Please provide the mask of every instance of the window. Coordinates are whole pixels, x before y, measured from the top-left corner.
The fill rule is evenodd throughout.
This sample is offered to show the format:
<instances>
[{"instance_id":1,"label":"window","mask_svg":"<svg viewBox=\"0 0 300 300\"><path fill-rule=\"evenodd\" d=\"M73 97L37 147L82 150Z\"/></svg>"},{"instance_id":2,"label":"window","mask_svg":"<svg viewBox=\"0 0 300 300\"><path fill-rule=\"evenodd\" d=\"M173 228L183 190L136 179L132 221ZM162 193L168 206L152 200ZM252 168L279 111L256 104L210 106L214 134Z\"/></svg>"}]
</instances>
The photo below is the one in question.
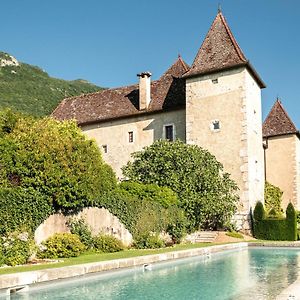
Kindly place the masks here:
<instances>
[{"instance_id":1,"label":"window","mask_svg":"<svg viewBox=\"0 0 300 300\"><path fill-rule=\"evenodd\" d=\"M213 129L215 130L219 130L220 129L220 125L219 120L218 122L217 120L213 122Z\"/></svg>"},{"instance_id":2,"label":"window","mask_svg":"<svg viewBox=\"0 0 300 300\"><path fill-rule=\"evenodd\" d=\"M133 131L129 131L131 132L128 132L128 141L129 143L133 143Z\"/></svg>"},{"instance_id":3,"label":"window","mask_svg":"<svg viewBox=\"0 0 300 300\"><path fill-rule=\"evenodd\" d=\"M106 153L108 152L108 148L107 145L102 145L103 152Z\"/></svg>"},{"instance_id":4,"label":"window","mask_svg":"<svg viewBox=\"0 0 300 300\"><path fill-rule=\"evenodd\" d=\"M174 136L173 125L168 125L166 126L165 127L165 139L170 140L168 141L172 141L174 140Z\"/></svg>"},{"instance_id":5,"label":"window","mask_svg":"<svg viewBox=\"0 0 300 300\"><path fill-rule=\"evenodd\" d=\"M219 132L221 128L220 123L220 121L218 120L213 120L212 122L211 120L210 129L215 132Z\"/></svg>"}]
</instances>

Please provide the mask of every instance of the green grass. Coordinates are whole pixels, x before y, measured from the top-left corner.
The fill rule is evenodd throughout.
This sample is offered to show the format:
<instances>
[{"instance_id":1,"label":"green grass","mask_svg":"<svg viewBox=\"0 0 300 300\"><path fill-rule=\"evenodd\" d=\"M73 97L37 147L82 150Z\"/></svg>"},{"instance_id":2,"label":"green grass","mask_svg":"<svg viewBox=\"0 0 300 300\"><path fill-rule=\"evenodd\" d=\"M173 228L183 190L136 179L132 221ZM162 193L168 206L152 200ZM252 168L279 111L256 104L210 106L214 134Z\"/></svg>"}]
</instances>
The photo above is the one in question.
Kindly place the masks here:
<instances>
[{"instance_id":1,"label":"green grass","mask_svg":"<svg viewBox=\"0 0 300 300\"><path fill-rule=\"evenodd\" d=\"M67 258L60 262L54 263L49 263L37 265L30 265L11 267L0 268L0 275L21 272L40 270L45 269L62 267L81 264L119 259L135 257L148 255L165 253L175 251L206 247L211 246L216 244L213 243L197 243L193 244L184 244L176 245L172 247L163 248L159 249L145 249L147 250L134 249L113 253L86 253L79 256L71 258Z\"/></svg>"},{"instance_id":2,"label":"green grass","mask_svg":"<svg viewBox=\"0 0 300 300\"><path fill-rule=\"evenodd\" d=\"M10 66L0 67L0 109L9 107L24 113L39 116L49 115L54 110L61 100L67 97L98 91L102 89L102 88L83 80L78 80L68 81L51 77L44 71L38 67L23 63L18 66ZM4 53L0 51L0 58L4 57Z\"/></svg>"},{"instance_id":3,"label":"green grass","mask_svg":"<svg viewBox=\"0 0 300 300\"><path fill-rule=\"evenodd\" d=\"M237 232L226 232L226 235L230 237L242 239L244 238L243 235Z\"/></svg>"}]
</instances>

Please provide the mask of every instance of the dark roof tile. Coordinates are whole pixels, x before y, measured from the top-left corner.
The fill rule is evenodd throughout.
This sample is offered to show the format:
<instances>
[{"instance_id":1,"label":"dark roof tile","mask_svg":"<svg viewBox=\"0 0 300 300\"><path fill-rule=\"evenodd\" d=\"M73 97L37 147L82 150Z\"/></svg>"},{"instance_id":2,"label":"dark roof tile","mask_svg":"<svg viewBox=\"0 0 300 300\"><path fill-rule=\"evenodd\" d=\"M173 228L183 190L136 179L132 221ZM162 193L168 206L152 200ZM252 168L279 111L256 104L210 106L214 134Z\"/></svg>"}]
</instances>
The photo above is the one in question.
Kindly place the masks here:
<instances>
[{"instance_id":1,"label":"dark roof tile","mask_svg":"<svg viewBox=\"0 0 300 300\"><path fill-rule=\"evenodd\" d=\"M268 115L263 124L263 137L267 137L274 136L290 134L299 134L299 133L296 127L288 115L281 103L279 99L277 99L271 110Z\"/></svg>"},{"instance_id":2,"label":"dark roof tile","mask_svg":"<svg viewBox=\"0 0 300 300\"><path fill-rule=\"evenodd\" d=\"M148 113L176 109L185 106L185 80L181 76L188 70L189 66L179 57L173 65L163 74L159 80L151 81L151 101L147 110L143 111L139 110L139 92L138 85L135 85L112 89L108 89L103 91L64 99L54 111L51 115L58 120L64 120L75 119L78 124L84 124L137 115L144 113Z\"/></svg>"}]
</instances>

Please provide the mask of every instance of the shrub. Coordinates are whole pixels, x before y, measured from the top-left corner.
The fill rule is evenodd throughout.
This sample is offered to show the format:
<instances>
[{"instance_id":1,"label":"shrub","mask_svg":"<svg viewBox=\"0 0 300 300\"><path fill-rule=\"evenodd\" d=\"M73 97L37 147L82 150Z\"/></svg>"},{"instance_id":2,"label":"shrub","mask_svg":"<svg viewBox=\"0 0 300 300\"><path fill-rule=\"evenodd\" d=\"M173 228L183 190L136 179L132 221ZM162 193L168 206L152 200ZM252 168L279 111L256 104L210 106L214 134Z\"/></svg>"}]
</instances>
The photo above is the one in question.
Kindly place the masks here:
<instances>
[{"instance_id":1,"label":"shrub","mask_svg":"<svg viewBox=\"0 0 300 300\"><path fill-rule=\"evenodd\" d=\"M2 236L2 250L2 255L0 255L0 260L2 260L2 263L11 266L25 264L33 253L34 249L34 243L32 238L27 232L23 232L15 231L15 232Z\"/></svg>"},{"instance_id":2,"label":"shrub","mask_svg":"<svg viewBox=\"0 0 300 300\"><path fill-rule=\"evenodd\" d=\"M140 249L152 249L165 247L165 245L164 241L160 238L158 234L152 233L144 233L136 238L134 241L134 247Z\"/></svg>"},{"instance_id":3,"label":"shrub","mask_svg":"<svg viewBox=\"0 0 300 300\"><path fill-rule=\"evenodd\" d=\"M164 207L167 208L172 205L177 205L178 203L178 199L177 194L170 189L171 188L163 187L159 187L158 185L154 184L143 184L135 182L129 182L125 181L127 182L123 182L119 185L121 189L122 189L128 192L131 196L135 196L142 201L145 200L151 201L159 203Z\"/></svg>"},{"instance_id":4,"label":"shrub","mask_svg":"<svg viewBox=\"0 0 300 300\"><path fill-rule=\"evenodd\" d=\"M117 252L124 250L125 248L121 241L113 236L110 235L100 234L95 237L94 238L94 247L96 250L97 251L106 253Z\"/></svg>"},{"instance_id":5,"label":"shrub","mask_svg":"<svg viewBox=\"0 0 300 300\"><path fill-rule=\"evenodd\" d=\"M4 187L14 187L19 186L23 188L31 188L39 192L50 199L50 203L57 209L76 209L93 204L93 200L101 194L100 188L108 188L107 177L109 173L109 167L103 163L99 149L94 141L88 140L86 136L80 130L75 122L71 121L60 122L50 118L47 118L35 120L30 118L19 118L11 132L0 139L0 184Z\"/></svg>"},{"instance_id":6,"label":"shrub","mask_svg":"<svg viewBox=\"0 0 300 300\"><path fill-rule=\"evenodd\" d=\"M123 223L133 236L134 239L138 239L140 235L148 234L151 232L161 233L163 231L169 232L172 228L172 233L179 238L185 233L185 225L187 222L183 210L175 206L170 206L169 208L165 208L159 203L146 200L142 201L136 197L121 189L116 189L114 192L107 193L98 199L97 204L99 207L103 207L109 210L113 215L117 216L122 223ZM178 225L177 229L173 228Z\"/></svg>"},{"instance_id":7,"label":"shrub","mask_svg":"<svg viewBox=\"0 0 300 300\"><path fill-rule=\"evenodd\" d=\"M0 188L0 235L6 234L10 232L17 230L20 226L24 226L32 232L53 212L53 208L48 198L44 196L40 193L36 191L32 188L22 188L18 187L16 188Z\"/></svg>"},{"instance_id":8,"label":"shrub","mask_svg":"<svg viewBox=\"0 0 300 300\"><path fill-rule=\"evenodd\" d=\"M264 219L265 219L265 212L264 207L262 203L263 202L257 202L254 210L254 220L256 221L260 221Z\"/></svg>"},{"instance_id":9,"label":"shrub","mask_svg":"<svg viewBox=\"0 0 300 300\"><path fill-rule=\"evenodd\" d=\"M42 243L41 249L38 251L37 256L40 258L63 258L74 257L78 256L86 249L83 243L82 243L77 235L68 233L57 233Z\"/></svg>"},{"instance_id":10,"label":"shrub","mask_svg":"<svg viewBox=\"0 0 300 300\"><path fill-rule=\"evenodd\" d=\"M254 212L254 223L253 221L254 236L257 238L267 240L286 240L293 241L297 239L297 232L296 213L292 204L289 204L286 210L286 218L266 218L264 208L261 202L257 202Z\"/></svg>"},{"instance_id":11,"label":"shrub","mask_svg":"<svg viewBox=\"0 0 300 300\"><path fill-rule=\"evenodd\" d=\"M186 233L186 229L188 224L188 222L183 210L180 209L176 207L171 207L168 211L168 220L169 220L168 224L166 228L166 231L171 237L174 244L180 243L182 239Z\"/></svg>"},{"instance_id":12,"label":"shrub","mask_svg":"<svg viewBox=\"0 0 300 300\"><path fill-rule=\"evenodd\" d=\"M147 184L155 184L168 187L178 194L180 205L185 211L190 224L190 229L206 228L215 229L223 227L226 222L231 219L236 210L237 200L238 202L237 185L230 178L228 173L224 173L222 164L217 161L216 158L207 151L195 145L188 145L178 140L174 142L162 141L157 141L142 151L133 154L134 161L127 164L123 169L123 174L131 181Z\"/></svg>"},{"instance_id":13,"label":"shrub","mask_svg":"<svg viewBox=\"0 0 300 300\"><path fill-rule=\"evenodd\" d=\"M273 212L272 215L281 215L282 213L283 212L281 207L282 197L283 192L280 189L280 188L273 185L267 182L265 184L265 206L266 210L270 215L270 211L273 210L277 213L274 214Z\"/></svg>"},{"instance_id":14,"label":"shrub","mask_svg":"<svg viewBox=\"0 0 300 300\"><path fill-rule=\"evenodd\" d=\"M286 218L287 228L289 229L287 232L287 236L288 240L297 240L297 214L292 203L290 202L287 207L286 212Z\"/></svg>"},{"instance_id":15,"label":"shrub","mask_svg":"<svg viewBox=\"0 0 300 300\"><path fill-rule=\"evenodd\" d=\"M94 240L91 231L89 227L83 219L70 219L68 223L68 227L69 227L72 234L76 234L79 238L82 243L89 249L93 248L94 246Z\"/></svg>"}]
</instances>

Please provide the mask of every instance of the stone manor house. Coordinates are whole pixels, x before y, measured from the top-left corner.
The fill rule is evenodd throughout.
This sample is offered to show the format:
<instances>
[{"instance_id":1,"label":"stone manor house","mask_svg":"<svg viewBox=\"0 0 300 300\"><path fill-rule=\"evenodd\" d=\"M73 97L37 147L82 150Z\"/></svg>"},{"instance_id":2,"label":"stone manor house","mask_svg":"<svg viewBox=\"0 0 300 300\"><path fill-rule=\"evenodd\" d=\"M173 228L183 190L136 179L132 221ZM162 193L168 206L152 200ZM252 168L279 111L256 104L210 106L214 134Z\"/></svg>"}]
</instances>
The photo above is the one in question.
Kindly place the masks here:
<instances>
[{"instance_id":1,"label":"stone manor house","mask_svg":"<svg viewBox=\"0 0 300 300\"><path fill-rule=\"evenodd\" d=\"M103 153L104 160L113 167L118 177L122 178L121 167L127 163L133 152L138 151L159 139L180 139L189 144L195 144L207 149L223 164L225 169L237 183L239 187L240 203L237 216L238 225L248 230L249 213L257 201L262 201L264 197L264 184L266 180L280 187L284 192L284 207L291 200L300 210L300 153L299 132L288 116L278 99L262 126L261 90L265 85L257 72L247 59L236 41L222 13L218 12L191 66L189 66L180 56L158 80L151 81L151 72L143 72L138 75L139 80L137 84L64 99L51 115L60 120L75 119L87 136L96 140Z\"/></svg>"}]
</instances>

